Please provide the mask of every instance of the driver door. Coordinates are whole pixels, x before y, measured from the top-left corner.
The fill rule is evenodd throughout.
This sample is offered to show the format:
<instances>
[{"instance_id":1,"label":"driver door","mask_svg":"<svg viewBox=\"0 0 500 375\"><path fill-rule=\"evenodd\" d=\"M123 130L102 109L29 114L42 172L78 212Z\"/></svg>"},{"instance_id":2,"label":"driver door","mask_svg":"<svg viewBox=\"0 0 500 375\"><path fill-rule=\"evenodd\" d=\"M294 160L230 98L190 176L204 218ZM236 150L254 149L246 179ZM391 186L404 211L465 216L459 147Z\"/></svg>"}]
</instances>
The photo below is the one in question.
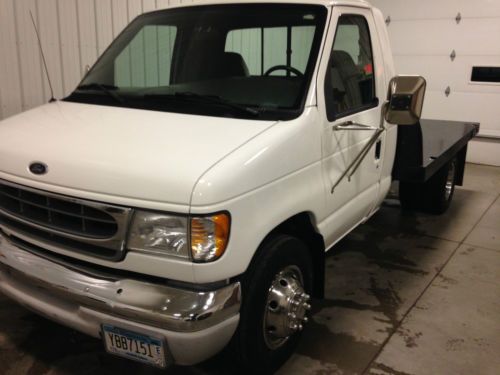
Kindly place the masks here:
<instances>
[{"instance_id":1,"label":"driver door","mask_svg":"<svg viewBox=\"0 0 500 375\"><path fill-rule=\"evenodd\" d=\"M331 237L326 239L328 246L332 245L371 213L378 196L381 173L381 162L385 136L385 132L380 131L377 138L376 134L381 124L381 110L386 88L381 49L378 43L373 17L370 11L366 9L335 7L333 17L335 34L329 36L328 51L330 57L327 66L323 66L324 89L319 98L319 105L323 113L323 172L327 187L327 204L329 216L327 220L328 232ZM367 154L357 163L364 148Z\"/></svg>"}]
</instances>

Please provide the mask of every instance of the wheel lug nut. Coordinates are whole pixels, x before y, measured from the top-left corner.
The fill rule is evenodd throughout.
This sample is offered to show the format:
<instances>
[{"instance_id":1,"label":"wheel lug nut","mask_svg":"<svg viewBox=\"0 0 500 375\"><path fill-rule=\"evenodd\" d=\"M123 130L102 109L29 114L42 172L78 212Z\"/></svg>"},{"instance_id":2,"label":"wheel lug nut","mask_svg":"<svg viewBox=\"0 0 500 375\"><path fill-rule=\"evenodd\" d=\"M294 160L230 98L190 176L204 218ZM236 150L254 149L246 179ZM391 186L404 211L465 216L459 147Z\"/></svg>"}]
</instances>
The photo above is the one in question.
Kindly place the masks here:
<instances>
[{"instance_id":1,"label":"wheel lug nut","mask_svg":"<svg viewBox=\"0 0 500 375\"><path fill-rule=\"evenodd\" d=\"M308 317L304 317L303 319L303 323L308 323L309 322L309 318Z\"/></svg>"},{"instance_id":2,"label":"wheel lug nut","mask_svg":"<svg viewBox=\"0 0 500 375\"><path fill-rule=\"evenodd\" d=\"M301 331L303 330L303 328L302 324L299 324L298 326L298 330Z\"/></svg>"},{"instance_id":3,"label":"wheel lug nut","mask_svg":"<svg viewBox=\"0 0 500 375\"><path fill-rule=\"evenodd\" d=\"M297 318L296 314L294 313L288 313L288 317L294 320L295 319Z\"/></svg>"},{"instance_id":4,"label":"wheel lug nut","mask_svg":"<svg viewBox=\"0 0 500 375\"><path fill-rule=\"evenodd\" d=\"M305 310L309 310L311 309L311 305L307 303L305 303L304 302L303 307Z\"/></svg>"}]
</instances>

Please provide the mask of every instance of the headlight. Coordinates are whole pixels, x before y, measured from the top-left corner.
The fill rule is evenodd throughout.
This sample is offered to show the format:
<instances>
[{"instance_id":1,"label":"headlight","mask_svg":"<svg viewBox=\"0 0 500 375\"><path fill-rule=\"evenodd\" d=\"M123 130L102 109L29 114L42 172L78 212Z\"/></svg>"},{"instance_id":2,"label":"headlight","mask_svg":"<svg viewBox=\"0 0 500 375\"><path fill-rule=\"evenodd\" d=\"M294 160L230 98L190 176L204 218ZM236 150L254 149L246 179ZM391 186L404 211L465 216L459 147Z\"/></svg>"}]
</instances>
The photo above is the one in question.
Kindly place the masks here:
<instances>
[{"instance_id":1,"label":"headlight","mask_svg":"<svg viewBox=\"0 0 500 375\"><path fill-rule=\"evenodd\" d=\"M136 211L131 227L127 248L131 250L165 256L172 256L187 259L191 259L195 262L210 262L219 259L225 252L229 238L230 224L229 214L223 213L207 216L200 216L186 217L142 211Z\"/></svg>"},{"instance_id":2,"label":"headlight","mask_svg":"<svg viewBox=\"0 0 500 375\"><path fill-rule=\"evenodd\" d=\"M152 212L136 211L129 235L128 248L132 250L162 255L174 256L189 259L188 236L187 228L188 221L187 217L167 215Z\"/></svg>"}]
</instances>

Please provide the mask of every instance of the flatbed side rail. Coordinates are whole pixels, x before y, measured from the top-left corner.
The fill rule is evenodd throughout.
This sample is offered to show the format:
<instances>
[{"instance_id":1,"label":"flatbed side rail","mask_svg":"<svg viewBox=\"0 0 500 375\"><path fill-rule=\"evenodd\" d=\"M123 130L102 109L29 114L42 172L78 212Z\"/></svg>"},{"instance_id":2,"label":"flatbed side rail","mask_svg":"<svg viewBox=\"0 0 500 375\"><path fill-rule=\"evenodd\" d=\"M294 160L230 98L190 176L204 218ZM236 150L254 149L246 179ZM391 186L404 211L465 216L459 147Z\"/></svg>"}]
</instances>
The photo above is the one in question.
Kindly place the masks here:
<instances>
[{"instance_id":1,"label":"flatbed side rail","mask_svg":"<svg viewBox=\"0 0 500 375\"><path fill-rule=\"evenodd\" d=\"M457 156L457 179L456 184L460 186L463 182L463 178L468 142L479 133L480 123L434 120L421 120L416 126L398 126L397 151L393 171L393 179L404 182L421 183L426 182L440 169Z\"/></svg>"}]
</instances>

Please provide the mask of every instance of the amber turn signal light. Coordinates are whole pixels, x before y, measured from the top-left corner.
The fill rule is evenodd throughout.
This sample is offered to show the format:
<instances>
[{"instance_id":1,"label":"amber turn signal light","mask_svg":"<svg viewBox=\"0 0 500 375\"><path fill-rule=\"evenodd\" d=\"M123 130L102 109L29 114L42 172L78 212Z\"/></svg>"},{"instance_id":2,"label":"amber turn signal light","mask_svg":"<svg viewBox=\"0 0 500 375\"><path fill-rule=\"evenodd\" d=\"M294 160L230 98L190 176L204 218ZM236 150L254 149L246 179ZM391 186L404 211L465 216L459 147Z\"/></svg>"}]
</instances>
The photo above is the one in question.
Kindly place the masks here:
<instances>
[{"instance_id":1,"label":"amber turn signal light","mask_svg":"<svg viewBox=\"0 0 500 375\"><path fill-rule=\"evenodd\" d=\"M230 216L226 213L220 213L208 216L191 217L191 249L193 260L196 262L210 262L219 259L224 253L228 244L230 228Z\"/></svg>"}]
</instances>

